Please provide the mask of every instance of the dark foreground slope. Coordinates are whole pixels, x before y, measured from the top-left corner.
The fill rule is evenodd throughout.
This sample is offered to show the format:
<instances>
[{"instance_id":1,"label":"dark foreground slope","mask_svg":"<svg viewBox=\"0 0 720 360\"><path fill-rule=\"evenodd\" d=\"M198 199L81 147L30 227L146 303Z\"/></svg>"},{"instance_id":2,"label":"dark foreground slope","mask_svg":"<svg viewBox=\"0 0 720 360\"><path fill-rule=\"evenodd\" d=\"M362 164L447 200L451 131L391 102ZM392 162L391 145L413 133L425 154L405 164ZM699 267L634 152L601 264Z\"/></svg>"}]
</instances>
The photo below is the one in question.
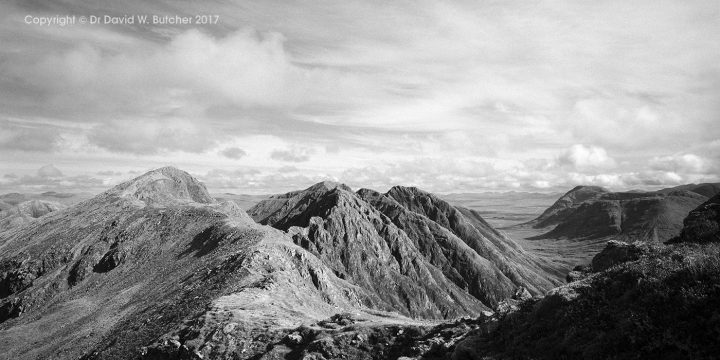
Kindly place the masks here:
<instances>
[{"instance_id":1,"label":"dark foreground slope","mask_svg":"<svg viewBox=\"0 0 720 360\"><path fill-rule=\"evenodd\" d=\"M218 203L210 197L203 185L185 173L172 167L153 171L70 208L54 212L0 235L0 359L75 359L79 357L106 359L139 358L142 354L154 358L153 348L144 347L168 333L182 333L183 342L168 353L177 355L181 349L188 356L211 356L214 352L244 358L252 357L256 348L264 351L267 341L253 337L275 327L293 326L326 318L338 312L381 306L381 302L371 294L339 278L316 257L296 245L282 232L257 224L232 203ZM230 338L239 339L229 348L206 347L204 341L191 342L204 330L219 328Z\"/></svg>"},{"instance_id":2,"label":"dark foreground slope","mask_svg":"<svg viewBox=\"0 0 720 360\"><path fill-rule=\"evenodd\" d=\"M490 307L511 296L522 286L534 294L541 294L554 285L541 265L512 241L488 225L476 212L453 207L443 200L414 188L395 187L385 194L363 189L355 193L345 185L330 183L319 183L307 189L273 197L258 204L248 211L257 222L292 232L294 241L325 261L338 275L362 287L371 289L410 316L451 317L466 314L473 304L479 302Z\"/></svg>"},{"instance_id":3,"label":"dark foreground slope","mask_svg":"<svg viewBox=\"0 0 720 360\"><path fill-rule=\"evenodd\" d=\"M682 221L692 209L708 200L708 195L712 196L720 187L716 184L702 184L698 185L688 185L651 192L610 192L605 189L597 187L579 186L568 192L536 219L523 225L541 229L550 229L535 239L563 239L586 240L612 238L627 241L647 241L664 242L678 235L683 226Z\"/></svg>"}]
</instances>

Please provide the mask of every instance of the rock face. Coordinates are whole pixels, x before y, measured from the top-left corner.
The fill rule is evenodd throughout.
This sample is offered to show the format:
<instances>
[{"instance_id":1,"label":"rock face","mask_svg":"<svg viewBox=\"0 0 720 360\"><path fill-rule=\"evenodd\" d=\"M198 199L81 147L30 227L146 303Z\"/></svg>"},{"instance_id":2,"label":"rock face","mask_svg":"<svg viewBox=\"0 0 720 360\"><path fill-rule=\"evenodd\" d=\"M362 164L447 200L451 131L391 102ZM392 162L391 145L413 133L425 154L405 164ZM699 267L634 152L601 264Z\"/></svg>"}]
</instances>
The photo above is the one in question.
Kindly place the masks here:
<instances>
[{"instance_id":1,"label":"rock face","mask_svg":"<svg viewBox=\"0 0 720 360\"><path fill-rule=\"evenodd\" d=\"M414 188L394 187L385 195L364 188L354 194L345 184L319 183L305 190L281 195L259 203L248 212L257 221L291 233L295 242L325 261L339 276L376 294L392 307L407 315L438 318L477 313L485 308L478 303L492 308L500 301L511 296L519 286L525 287L535 294L539 294L553 286L537 263L515 243L491 227L476 213L466 209L458 209L433 195Z\"/></svg>"},{"instance_id":2,"label":"rock face","mask_svg":"<svg viewBox=\"0 0 720 360\"><path fill-rule=\"evenodd\" d=\"M694 242L699 243L720 242L720 194L715 196L692 211L689 214L684 221L684 227L679 236L670 240L669 243Z\"/></svg>"},{"instance_id":3,"label":"rock face","mask_svg":"<svg viewBox=\"0 0 720 360\"><path fill-rule=\"evenodd\" d=\"M13 359L74 359L78 358L117 359L138 358L145 350L141 349L168 332L179 339L168 342L184 346L188 353L207 357L218 352L232 358L249 358L254 345L265 350L268 341L253 339L255 335L270 332L272 327L293 326L326 318L338 312L351 310L361 312L369 306L383 308L385 303L363 289L340 278L316 256L296 245L283 232L257 224L235 205L213 201L202 185L188 174L173 168L163 168L129 181L91 199L49 214L0 235L0 354ZM224 328L231 323L242 324L227 331L247 343L235 342L232 348L205 347L204 329Z\"/></svg>"},{"instance_id":4,"label":"rock face","mask_svg":"<svg viewBox=\"0 0 720 360\"><path fill-rule=\"evenodd\" d=\"M603 188L593 187L577 187L566 194L536 219L526 224L538 228L549 228L549 231L534 238L539 239L574 239L578 240L606 238L610 237L625 241L646 241L663 242L678 235L683 225L682 220L693 209L708 199L705 195L719 189L718 184L702 184L698 185L688 185L652 192L609 192Z\"/></svg>"}]
</instances>

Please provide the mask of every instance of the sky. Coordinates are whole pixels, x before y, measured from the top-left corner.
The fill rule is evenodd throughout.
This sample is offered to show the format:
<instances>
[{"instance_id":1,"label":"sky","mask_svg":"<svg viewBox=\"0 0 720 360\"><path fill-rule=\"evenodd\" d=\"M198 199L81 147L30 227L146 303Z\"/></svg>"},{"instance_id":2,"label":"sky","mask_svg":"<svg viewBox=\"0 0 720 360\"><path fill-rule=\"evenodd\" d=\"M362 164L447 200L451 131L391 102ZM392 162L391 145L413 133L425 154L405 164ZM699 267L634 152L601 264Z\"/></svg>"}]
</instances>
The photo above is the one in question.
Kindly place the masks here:
<instances>
[{"instance_id":1,"label":"sky","mask_svg":"<svg viewBox=\"0 0 720 360\"><path fill-rule=\"evenodd\" d=\"M382 191L394 185L415 186L438 193L498 191L561 191L586 183L616 190L647 189L720 180L720 1L707 1L533 1L324 1L139 1L12 0L0 2L0 192L81 191L98 192L157 167L171 165L192 173L213 192L260 194L293 191L326 179L343 182L354 188L367 187ZM191 25L152 23L152 16L191 17ZM39 25L40 19L74 16L76 23ZM112 19L136 19L134 24L104 24L105 15ZM79 17L98 16L99 24L79 24ZM193 23L203 14L214 20L212 24ZM137 16L149 15L150 23L140 24Z\"/></svg>"}]
</instances>

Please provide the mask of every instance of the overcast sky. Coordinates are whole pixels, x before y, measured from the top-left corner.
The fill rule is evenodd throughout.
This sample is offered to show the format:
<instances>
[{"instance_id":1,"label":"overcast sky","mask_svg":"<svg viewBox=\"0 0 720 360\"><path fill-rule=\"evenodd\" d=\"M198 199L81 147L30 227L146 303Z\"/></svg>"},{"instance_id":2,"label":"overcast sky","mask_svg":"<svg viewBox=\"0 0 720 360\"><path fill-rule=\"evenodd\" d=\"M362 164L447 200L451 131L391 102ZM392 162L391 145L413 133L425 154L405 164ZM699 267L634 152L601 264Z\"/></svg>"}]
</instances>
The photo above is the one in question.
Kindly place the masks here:
<instances>
[{"instance_id":1,"label":"overcast sky","mask_svg":"<svg viewBox=\"0 0 720 360\"><path fill-rule=\"evenodd\" d=\"M0 2L0 192L99 191L158 166L174 165L204 180L212 192L271 193L292 190L326 179L383 190L394 184L413 185L435 192L503 191L560 191L579 184L597 184L617 190L677 185L682 183L720 181L720 3L716 1L353 1L15 1ZM42 26L25 23L27 16L186 15L219 14L217 25L92 25Z\"/></svg>"}]
</instances>

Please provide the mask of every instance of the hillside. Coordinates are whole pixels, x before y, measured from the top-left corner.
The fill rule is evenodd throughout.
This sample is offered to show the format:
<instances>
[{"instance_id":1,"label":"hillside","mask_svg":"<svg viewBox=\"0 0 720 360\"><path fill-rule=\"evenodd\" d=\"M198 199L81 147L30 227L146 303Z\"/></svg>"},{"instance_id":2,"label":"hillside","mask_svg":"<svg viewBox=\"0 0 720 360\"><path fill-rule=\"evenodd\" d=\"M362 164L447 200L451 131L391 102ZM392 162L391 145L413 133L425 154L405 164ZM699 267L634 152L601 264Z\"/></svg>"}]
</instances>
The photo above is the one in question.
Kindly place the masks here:
<instances>
[{"instance_id":1,"label":"hillside","mask_svg":"<svg viewBox=\"0 0 720 360\"><path fill-rule=\"evenodd\" d=\"M356 310L380 304L372 295L338 277L316 257L295 244L282 232L256 224L233 203L219 203L210 197L203 185L186 173L173 168L162 168L120 185L93 198L10 230L0 237L0 350L4 358L21 359L47 358L66 359L74 358L123 359L140 357L144 346L170 331L183 329L202 320L203 328L241 323L231 334L265 349L266 341L253 342L250 333L262 333L274 326L291 326L326 318L338 312ZM199 349L201 344L192 351L211 353L209 348ZM214 318L222 314L223 323Z\"/></svg>"},{"instance_id":2,"label":"hillside","mask_svg":"<svg viewBox=\"0 0 720 360\"><path fill-rule=\"evenodd\" d=\"M544 233L533 238L538 239L565 239L582 240L612 238L627 241L650 241L661 242L666 241L678 235L683 226L682 221L691 210L708 200L708 195L714 195L720 188L720 184L701 184L699 185L687 185L650 192L610 192L603 188L582 186L574 188L559 199L539 217L522 225L540 229L546 229Z\"/></svg>"}]
</instances>

